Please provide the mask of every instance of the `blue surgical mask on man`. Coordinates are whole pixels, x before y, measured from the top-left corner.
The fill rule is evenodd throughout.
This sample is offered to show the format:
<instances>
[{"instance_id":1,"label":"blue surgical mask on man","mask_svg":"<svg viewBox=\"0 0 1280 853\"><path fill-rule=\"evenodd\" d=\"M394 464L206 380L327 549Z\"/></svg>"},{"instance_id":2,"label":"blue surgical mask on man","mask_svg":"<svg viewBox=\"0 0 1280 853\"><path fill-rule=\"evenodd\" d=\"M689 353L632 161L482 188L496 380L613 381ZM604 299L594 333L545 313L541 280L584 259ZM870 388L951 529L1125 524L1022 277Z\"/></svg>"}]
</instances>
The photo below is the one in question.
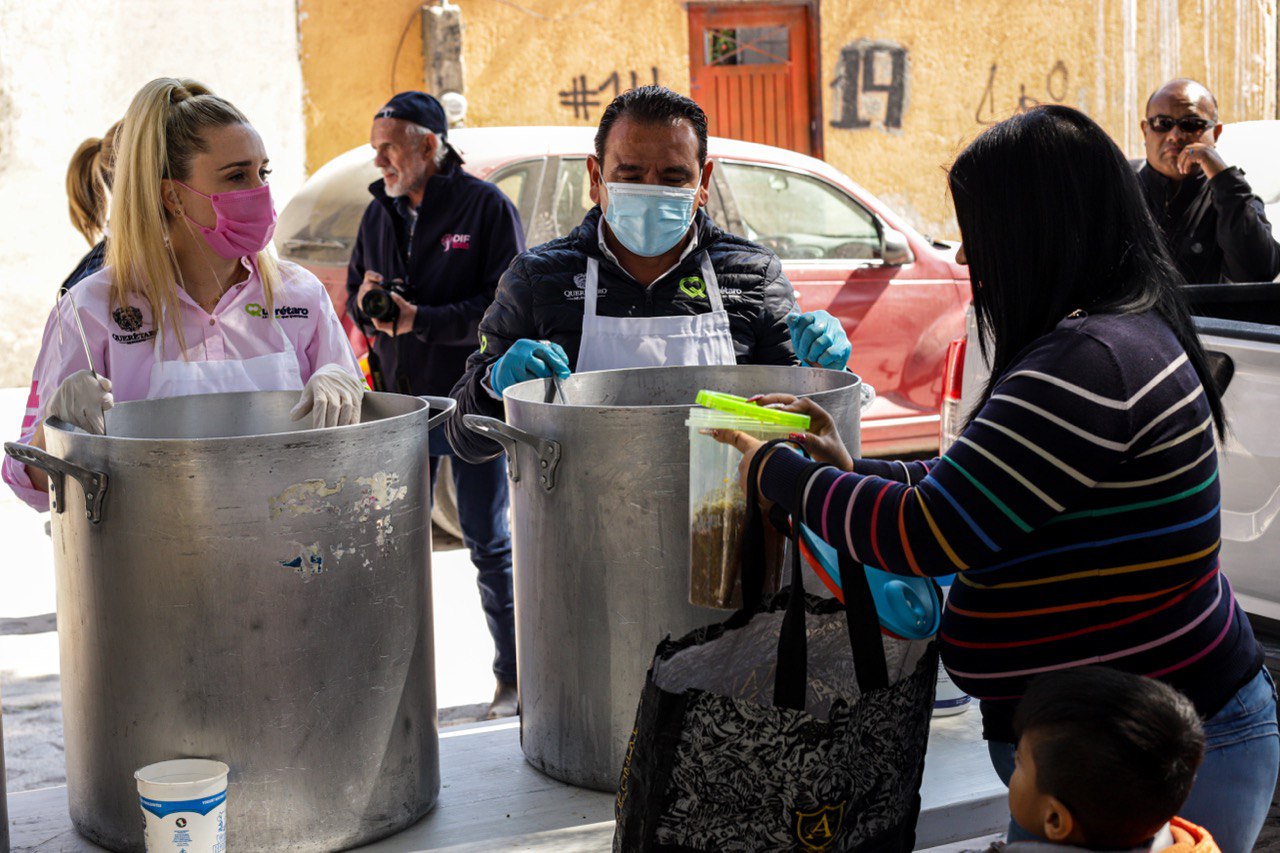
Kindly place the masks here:
<instances>
[{"instance_id":1,"label":"blue surgical mask on man","mask_svg":"<svg viewBox=\"0 0 1280 853\"><path fill-rule=\"evenodd\" d=\"M608 202L605 219L615 237L631 252L642 257L658 257L676 246L688 231L694 215L698 189L634 183L607 183Z\"/></svg>"}]
</instances>

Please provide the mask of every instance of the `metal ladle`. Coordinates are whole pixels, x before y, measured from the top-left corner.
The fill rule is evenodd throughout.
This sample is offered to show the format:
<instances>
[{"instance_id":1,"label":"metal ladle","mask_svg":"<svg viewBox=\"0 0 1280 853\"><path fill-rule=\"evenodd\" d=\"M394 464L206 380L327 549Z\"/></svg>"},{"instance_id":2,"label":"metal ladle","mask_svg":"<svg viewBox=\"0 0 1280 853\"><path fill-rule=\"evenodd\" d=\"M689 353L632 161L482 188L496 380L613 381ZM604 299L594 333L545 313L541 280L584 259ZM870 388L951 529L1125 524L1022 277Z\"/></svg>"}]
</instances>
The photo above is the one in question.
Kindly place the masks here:
<instances>
[{"instance_id":1,"label":"metal ladle","mask_svg":"<svg viewBox=\"0 0 1280 853\"><path fill-rule=\"evenodd\" d=\"M562 386L562 381L553 369L550 377L557 396L561 404L568 405L568 401ZM549 347L551 342L546 340L542 340L538 342Z\"/></svg>"},{"instance_id":2,"label":"metal ladle","mask_svg":"<svg viewBox=\"0 0 1280 853\"><path fill-rule=\"evenodd\" d=\"M64 297L72 303L72 312L84 351L89 369L96 381L101 379L94 366L90 348L74 298L69 288L60 290L55 306L59 316L59 343L62 343L61 303ZM106 434L104 418L103 434Z\"/></svg>"},{"instance_id":3,"label":"metal ladle","mask_svg":"<svg viewBox=\"0 0 1280 853\"><path fill-rule=\"evenodd\" d=\"M562 381L557 374L553 372L551 377L554 388L561 404L568 405L568 401L562 386Z\"/></svg>"}]
</instances>

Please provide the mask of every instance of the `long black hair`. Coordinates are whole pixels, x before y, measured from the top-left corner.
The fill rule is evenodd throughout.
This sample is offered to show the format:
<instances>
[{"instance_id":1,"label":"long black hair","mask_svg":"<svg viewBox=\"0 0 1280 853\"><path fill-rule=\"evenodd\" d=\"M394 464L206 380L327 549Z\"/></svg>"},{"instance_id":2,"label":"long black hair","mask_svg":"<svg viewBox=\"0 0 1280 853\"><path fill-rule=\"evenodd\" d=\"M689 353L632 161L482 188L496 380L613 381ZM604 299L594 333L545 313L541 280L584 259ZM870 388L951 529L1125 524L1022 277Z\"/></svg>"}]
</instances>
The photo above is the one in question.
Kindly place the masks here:
<instances>
[{"instance_id":1,"label":"long black hair","mask_svg":"<svg viewBox=\"0 0 1280 853\"><path fill-rule=\"evenodd\" d=\"M959 155L949 172L949 185L970 270L980 346L992 372L975 413L1022 350L1078 308L1091 313L1136 313L1154 310L1166 321L1187 353L1204 387L1219 437L1224 435L1224 410L1179 286L1183 282L1148 209L1134 171L1117 146L1095 122L1074 108L1053 104L1034 108L987 129Z\"/></svg>"}]
</instances>

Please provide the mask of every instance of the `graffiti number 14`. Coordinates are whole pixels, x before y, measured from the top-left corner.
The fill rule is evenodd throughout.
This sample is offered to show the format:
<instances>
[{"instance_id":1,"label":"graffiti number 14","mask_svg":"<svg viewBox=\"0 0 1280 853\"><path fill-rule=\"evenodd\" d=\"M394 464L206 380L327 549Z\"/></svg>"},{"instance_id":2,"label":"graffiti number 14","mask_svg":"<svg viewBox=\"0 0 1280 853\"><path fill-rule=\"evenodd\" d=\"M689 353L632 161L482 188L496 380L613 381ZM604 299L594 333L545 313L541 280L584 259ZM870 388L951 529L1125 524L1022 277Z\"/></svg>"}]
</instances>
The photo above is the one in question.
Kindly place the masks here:
<instances>
[{"instance_id":1,"label":"graffiti number 14","mask_svg":"<svg viewBox=\"0 0 1280 853\"><path fill-rule=\"evenodd\" d=\"M837 90L838 117L830 123L832 127L844 129L865 129L871 127L873 115L887 129L901 129L905 105L908 69L908 58L906 48L891 42L860 40L844 47L841 51L837 75L831 86Z\"/></svg>"},{"instance_id":2,"label":"graffiti number 14","mask_svg":"<svg viewBox=\"0 0 1280 853\"><path fill-rule=\"evenodd\" d=\"M624 92L622 77L618 71L614 71L597 86L593 88L588 85L586 74L574 76L569 89L558 92L560 107L573 109L574 119L592 120L591 109L600 107L604 102L602 95L611 91L610 99ZM647 85L649 81L642 81L636 71L630 71L629 76L629 84L625 89L631 89L643 85ZM651 67L652 84L658 84L658 68Z\"/></svg>"}]
</instances>

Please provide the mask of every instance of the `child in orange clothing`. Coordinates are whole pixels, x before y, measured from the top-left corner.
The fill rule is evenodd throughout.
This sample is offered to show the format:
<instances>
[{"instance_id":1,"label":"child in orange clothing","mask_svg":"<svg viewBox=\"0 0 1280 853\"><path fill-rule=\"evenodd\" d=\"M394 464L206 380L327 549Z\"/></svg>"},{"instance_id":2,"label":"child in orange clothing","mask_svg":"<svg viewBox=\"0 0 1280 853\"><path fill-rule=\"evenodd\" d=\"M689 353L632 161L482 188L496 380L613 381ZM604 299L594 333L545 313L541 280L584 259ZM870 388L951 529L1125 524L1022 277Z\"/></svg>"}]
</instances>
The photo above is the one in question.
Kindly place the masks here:
<instances>
[{"instance_id":1,"label":"child in orange clothing","mask_svg":"<svg viewBox=\"0 0 1280 853\"><path fill-rule=\"evenodd\" d=\"M1002 848L1009 853L1062 853L1067 850L1105 850L1150 853L1218 853L1219 849L1208 831L1174 816L1187 798L1204 751L1204 737L1199 718L1191 702L1165 683L1103 667L1081 667L1041 676L1032 682L1015 715L1015 729L1019 739L1009 791L1010 812L1018 825L1045 840L1012 843Z\"/></svg>"},{"instance_id":2,"label":"child in orange clothing","mask_svg":"<svg viewBox=\"0 0 1280 853\"><path fill-rule=\"evenodd\" d=\"M1218 848L1208 831L1175 816L1170 822L1169 827L1173 840L1171 845L1161 848L1159 853L1218 853Z\"/></svg>"}]
</instances>

